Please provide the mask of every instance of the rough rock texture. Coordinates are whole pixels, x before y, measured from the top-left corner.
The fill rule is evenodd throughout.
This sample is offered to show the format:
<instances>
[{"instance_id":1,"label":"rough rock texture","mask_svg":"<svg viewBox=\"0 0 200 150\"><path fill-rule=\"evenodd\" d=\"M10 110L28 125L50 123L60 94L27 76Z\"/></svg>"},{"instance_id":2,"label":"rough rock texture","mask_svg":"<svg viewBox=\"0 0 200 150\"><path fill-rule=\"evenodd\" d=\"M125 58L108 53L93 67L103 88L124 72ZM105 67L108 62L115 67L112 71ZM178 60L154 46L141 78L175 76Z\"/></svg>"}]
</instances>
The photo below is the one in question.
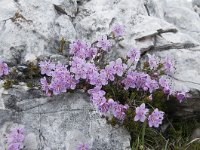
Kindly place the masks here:
<instances>
[{"instance_id":1,"label":"rough rock texture","mask_svg":"<svg viewBox=\"0 0 200 150\"><path fill-rule=\"evenodd\" d=\"M61 37L70 40L78 38L88 41L94 41L98 36L109 32L113 23L123 23L126 27L125 36L125 40L115 47L115 51L109 52L108 59L114 59L119 56L125 56L127 51L132 47L140 48L145 55L147 52L154 53L162 57L168 55L174 59L176 70L171 76L175 89L179 89L186 88L192 91L191 96L187 103L183 103L181 109L176 114L182 116L197 116L200 112L200 55L200 5L199 0L194 0L192 3L186 0L109 0L12 0L0 0L0 57L11 65L17 65L22 66L28 61L34 61L37 57L41 58L45 56L57 60L63 60L62 56L56 53ZM0 89L0 145L2 145L4 133L7 133L11 125L15 123L19 123L26 126L27 131L26 150L39 149L43 150L46 147L57 150L73 150L75 145L80 141L89 143L93 150L125 150L129 145L129 135L122 129L115 129L105 123L105 122L90 104L86 95L78 93L71 95L67 94L56 97L50 98L43 97L38 90L31 90L27 91L20 86L7 91Z\"/></svg>"},{"instance_id":2,"label":"rough rock texture","mask_svg":"<svg viewBox=\"0 0 200 150\"><path fill-rule=\"evenodd\" d=\"M2 147L3 143L4 134L9 131L9 128L15 123L21 124L25 126L27 136L25 142L25 150L34 150L43 149L48 147L54 150L75 150L80 143L83 142L88 143L91 147L92 150L101 149L114 149L116 150L129 149L130 144L129 140L130 138L128 134L125 130L121 128L117 129L107 124L105 119L100 116L89 102L89 99L87 95L77 91L76 94L65 94L53 97L54 98L48 98L41 95L42 93L38 90L28 90L23 88L23 86L18 86L9 90L8 94L4 94L3 97L7 110L1 110L0 137L0 147Z\"/></svg>"}]
</instances>

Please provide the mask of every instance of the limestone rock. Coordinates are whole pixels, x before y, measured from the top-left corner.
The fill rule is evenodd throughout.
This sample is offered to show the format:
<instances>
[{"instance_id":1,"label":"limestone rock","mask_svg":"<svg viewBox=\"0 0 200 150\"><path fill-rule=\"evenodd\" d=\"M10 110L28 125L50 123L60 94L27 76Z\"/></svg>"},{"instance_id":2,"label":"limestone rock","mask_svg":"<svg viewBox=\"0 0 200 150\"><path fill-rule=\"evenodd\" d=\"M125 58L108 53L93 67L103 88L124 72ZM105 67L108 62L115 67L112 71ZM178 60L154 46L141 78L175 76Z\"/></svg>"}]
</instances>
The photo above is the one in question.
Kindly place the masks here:
<instances>
[{"instance_id":1,"label":"limestone rock","mask_svg":"<svg viewBox=\"0 0 200 150\"><path fill-rule=\"evenodd\" d=\"M177 32L177 31L176 27L171 24L169 24L169 23L157 18L151 17L144 17L143 21L140 23L139 23L133 27L134 35L135 35L135 39L141 39L146 37L153 36L163 33L168 32ZM147 25L149 26L146 26Z\"/></svg>"},{"instance_id":2,"label":"limestone rock","mask_svg":"<svg viewBox=\"0 0 200 150\"><path fill-rule=\"evenodd\" d=\"M186 0L164 0L161 2L157 0L147 1L147 7L151 15L164 19L168 22L173 24L182 32L187 34L192 37L198 41L199 41L200 37L199 33L200 31L200 19L198 14L199 8L199 4L198 0L197 1L193 1L193 4L190 2Z\"/></svg>"},{"instance_id":3,"label":"limestone rock","mask_svg":"<svg viewBox=\"0 0 200 150\"><path fill-rule=\"evenodd\" d=\"M170 7L166 12L165 19L169 22L174 24L183 32L188 34L192 37L198 41L199 41L200 37L200 33L199 35L200 29L200 19L197 13L194 12L187 8L182 7Z\"/></svg>"},{"instance_id":4,"label":"limestone rock","mask_svg":"<svg viewBox=\"0 0 200 150\"><path fill-rule=\"evenodd\" d=\"M159 36L156 37L155 49L159 50L166 49L173 49L177 48L178 49L183 48L187 48L199 46L200 44L195 40L191 37L186 34L184 34L180 32L176 33L164 33Z\"/></svg>"},{"instance_id":5,"label":"limestone rock","mask_svg":"<svg viewBox=\"0 0 200 150\"><path fill-rule=\"evenodd\" d=\"M26 135L27 137L25 143L25 149L29 150L42 149L49 147L52 150L62 150L60 149L71 150L76 149L79 144L83 142L89 144L92 150L100 149L115 150L130 150L130 145L129 141L130 137L124 129L120 128L115 129L110 125L107 124L105 119L101 117L99 113L96 110L91 104L87 95L79 92L78 91L74 94L64 94L50 98L44 97L38 93L36 94L37 90L35 91L31 91L21 90L21 95L18 91L18 89L14 90L12 89L13 92L7 92L10 94L4 94L3 98L6 104L6 108L11 110L7 110L11 115L5 115L6 111L0 112L0 114L4 116L0 118L0 125L1 135L0 146L3 146L4 139L6 139L2 136L9 132L9 128L17 123L25 126ZM14 106L6 102L10 100L17 102L14 105ZM22 99L18 99L16 96L20 97ZM21 89L20 87L17 88Z\"/></svg>"},{"instance_id":6,"label":"limestone rock","mask_svg":"<svg viewBox=\"0 0 200 150\"><path fill-rule=\"evenodd\" d=\"M56 53L56 48L58 48L58 41L63 37L69 40L75 40L76 32L72 23L68 16L58 15L52 3L47 1L38 1L34 0L26 1L20 0L19 2L15 2L14 9L15 7L16 12L12 13L12 16L7 16L6 21L1 21L2 27L0 34L0 46L1 44L0 53L1 53L0 57L6 61L12 64L22 64L26 62L27 55L34 54L36 58L44 55L48 56ZM8 3L7 0L2 0L1 3L5 2Z\"/></svg>"},{"instance_id":7,"label":"limestone rock","mask_svg":"<svg viewBox=\"0 0 200 150\"><path fill-rule=\"evenodd\" d=\"M66 0L68 1L64 0L50 0L54 6L58 13L63 14L65 14L69 16L74 18L76 16L77 10L77 1L75 0Z\"/></svg>"},{"instance_id":8,"label":"limestone rock","mask_svg":"<svg viewBox=\"0 0 200 150\"><path fill-rule=\"evenodd\" d=\"M0 2L0 15L1 13L0 17L0 21L4 21L5 22L12 17L13 17L17 10L16 3L12 0L3 0L1 1Z\"/></svg>"}]
</instances>

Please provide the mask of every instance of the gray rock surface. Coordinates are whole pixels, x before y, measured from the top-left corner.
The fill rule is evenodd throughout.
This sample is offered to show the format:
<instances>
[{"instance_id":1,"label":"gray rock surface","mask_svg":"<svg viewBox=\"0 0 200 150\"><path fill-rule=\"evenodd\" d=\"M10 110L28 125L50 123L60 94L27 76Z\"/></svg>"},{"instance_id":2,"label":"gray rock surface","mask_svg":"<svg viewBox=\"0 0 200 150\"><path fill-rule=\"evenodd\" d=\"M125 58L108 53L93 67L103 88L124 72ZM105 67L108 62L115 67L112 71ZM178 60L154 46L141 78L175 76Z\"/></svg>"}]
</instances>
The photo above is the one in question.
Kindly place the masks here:
<instances>
[{"instance_id":1,"label":"gray rock surface","mask_svg":"<svg viewBox=\"0 0 200 150\"><path fill-rule=\"evenodd\" d=\"M16 126L18 124L25 126L26 138L24 143L25 147L24 150L42 150L46 148L50 148L52 150L75 150L80 143L87 143L90 145L90 149L95 150L99 149L114 150L130 150L130 137L126 131L122 128L115 128L107 124L105 119L97 112L91 104L87 95L78 91L74 94L64 94L50 98L42 96L40 91L36 90L27 90L20 86L14 88L9 90L7 94L3 94L2 98L4 99L6 110L0 110L1 118L0 127L0 147L3 147L5 136L9 131L10 127Z\"/></svg>"},{"instance_id":2,"label":"gray rock surface","mask_svg":"<svg viewBox=\"0 0 200 150\"><path fill-rule=\"evenodd\" d=\"M0 0L0 59L3 59L11 65L19 65L23 66L27 61L35 61L36 58L40 58L45 56L50 57L55 60L60 60L65 61L61 55L57 54L56 49L59 45L59 40L63 37L69 41L78 38L88 41L94 41L100 35L110 32L111 28L114 23L123 23L126 27L124 36L125 40L115 46L115 50L109 53L108 58L113 59L119 56L125 56L127 51L133 47L139 48L144 52L154 53L162 57L168 55L174 59L176 71L171 76L175 89L179 89L186 88L192 91L188 102L182 104L183 109L176 113L182 115L188 114L192 116L199 114L200 96L200 32L200 7L199 0L194 0L193 3L186 0L111 0L39 0ZM129 145L129 135L122 129L116 129L106 124L105 120L98 114L90 104L86 95L77 93L72 95L66 94L51 98L41 97L41 93L37 90L26 91L26 88L22 90L16 87L7 91L0 89L0 132L1 146L4 134L7 133L11 125L18 123L25 125L27 132L26 149L43 149L43 148L72 150L80 140L86 140L94 150L100 149L123 150ZM2 97L1 93L4 93Z\"/></svg>"}]
</instances>

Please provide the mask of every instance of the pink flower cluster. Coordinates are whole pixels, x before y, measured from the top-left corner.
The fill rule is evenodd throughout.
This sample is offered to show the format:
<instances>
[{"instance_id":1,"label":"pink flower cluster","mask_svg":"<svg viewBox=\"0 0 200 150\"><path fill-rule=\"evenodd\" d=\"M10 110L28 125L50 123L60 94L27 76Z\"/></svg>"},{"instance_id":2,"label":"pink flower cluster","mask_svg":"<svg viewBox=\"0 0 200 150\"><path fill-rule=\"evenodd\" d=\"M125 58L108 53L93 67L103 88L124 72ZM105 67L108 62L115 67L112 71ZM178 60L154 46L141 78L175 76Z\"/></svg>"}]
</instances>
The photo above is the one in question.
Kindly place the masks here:
<instances>
[{"instance_id":1,"label":"pink flower cluster","mask_svg":"<svg viewBox=\"0 0 200 150\"><path fill-rule=\"evenodd\" d=\"M62 64L59 62L56 64L53 63L49 61L41 61L39 65L40 65L41 70L41 74L45 74L51 78L50 84L48 81L45 77L40 80L42 86L42 90L45 91L48 96L51 96L52 92L55 95L62 93L67 91L67 89L75 89L76 85L78 82L78 80L74 79L74 75L71 74L67 68L67 66Z\"/></svg>"},{"instance_id":2,"label":"pink flower cluster","mask_svg":"<svg viewBox=\"0 0 200 150\"><path fill-rule=\"evenodd\" d=\"M0 61L0 77L2 77L4 75L8 75L9 71L8 65L1 60Z\"/></svg>"},{"instance_id":3,"label":"pink flower cluster","mask_svg":"<svg viewBox=\"0 0 200 150\"><path fill-rule=\"evenodd\" d=\"M119 103L114 101L114 100L110 98L111 99L106 100L105 96L106 92L102 90L98 87L96 87L93 89L88 90L89 95L90 93L90 98L93 103L101 113L108 113L110 111L114 116L115 117L120 120L124 120L125 116L125 112L128 108L128 105L124 105L120 104Z\"/></svg>"},{"instance_id":4,"label":"pink flower cluster","mask_svg":"<svg viewBox=\"0 0 200 150\"><path fill-rule=\"evenodd\" d=\"M141 53L140 50L133 48L128 51L125 61L120 58L110 62L104 66L98 66L96 62L101 55L107 51L112 47L111 41L111 37L105 35L100 37L97 41L92 44L90 44L80 40L73 41L69 46L70 48L69 52L71 56L70 59L69 65L64 65L59 62L57 64L50 61L40 61L41 74L48 76L41 79L42 90L46 92L47 95L51 96L52 94L56 95L65 92L69 89L75 89L80 82L84 81L92 89L87 89L90 96L92 102L101 113L110 113L116 118L120 120L124 120L126 116L126 112L129 106L120 104L117 100L113 100L112 97L106 99L106 89L104 92L104 87L108 85L109 83L113 83L118 86L124 87L125 90L129 90L134 89L145 92L149 94L149 99L153 101L152 93L161 88L166 95L172 95L176 96L181 103L186 97L186 92L180 91L176 92L172 91L171 87L167 78L167 75L163 75L163 71L166 74L170 73L173 69L173 65L171 59L168 57L161 61L154 55L148 54L147 61L148 65L146 71L143 67L138 71L137 71L126 64L132 63L131 65L135 64L139 61ZM148 118L149 126L158 127L162 122L163 117L164 113L156 108ZM136 121L140 120L142 123L146 118L146 116L149 110L145 108L145 104L140 105L142 106L136 108L136 117L133 119ZM114 35L113 40L115 40L122 36L124 30L123 26L118 24L114 26L112 32Z\"/></svg>"},{"instance_id":5,"label":"pink flower cluster","mask_svg":"<svg viewBox=\"0 0 200 150\"><path fill-rule=\"evenodd\" d=\"M164 116L164 112L160 111L156 108L148 117L148 121L149 127L160 127L158 126L162 124L162 122ZM149 109L146 108L144 103L143 103L138 107L136 107L136 111L135 112L136 114L134 118L134 121L139 121L144 122L147 118L148 112L149 114Z\"/></svg>"},{"instance_id":6,"label":"pink flower cluster","mask_svg":"<svg viewBox=\"0 0 200 150\"><path fill-rule=\"evenodd\" d=\"M187 95L187 91L173 91L170 85L167 75L162 75L160 76L161 71L163 71L167 74L171 72L173 69L173 67L172 60L167 57L163 60L165 61L159 61L159 59L154 55L152 55L148 54L148 61L149 67L152 73L151 75L144 72L132 71L128 71L126 75L123 79L121 83L124 85L124 89L127 90L130 88L135 88L138 90L148 91L150 94L157 90L158 89L163 89L163 92L168 95L171 95L176 96L177 99L181 102L185 99ZM137 60L136 53L137 50L135 49L130 50L134 52L132 58L133 58L132 61L136 61ZM164 66L159 69L158 67L161 62L163 65ZM128 53L130 56L130 51ZM131 59L131 58L129 55L128 57Z\"/></svg>"},{"instance_id":7,"label":"pink flower cluster","mask_svg":"<svg viewBox=\"0 0 200 150\"><path fill-rule=\"evenodd\" d=\"M149 91L151 93L159 88L158 82L155 80L151 79L151 77L147 74L143 72L131 71L129 72L128 72L126 76L122 81L122 82L124 85L126 90L130 88L135 88L139 90L140 89L144 90L145 91Z\"/></svg>"},{"instance_id":8,"label":"pink flower cluster","mask_svg":"<svg viewBox=\"0 0 200 150\"><path fill-rule=\"evenodd\" d=\"M91 45L85 42L80 40L75 40L77 41L73 41L70 45L70 49L69 53L76 57L84 59L88 58L92 58L93 56L97 54L97 48L91 47Z\"/></svg>"},{"instance_id":9,"label":"pink flower cluster","mask_svg":"<svg viewBox=\"0 0 200 150\"><path fill-rule=\"evenodd\" d=\"M153 55L148 54L147 57L148 55L148 62L151 70L157 70L160 62L159 63L159 59L153 54ZM171 59L168 57L166 57L163 62L161 62L163 65L162 71L163 71L167 74L171 72L172 70L173 72L174 67L173 69L173 64Z\"/></svg>"},{"instance_id":10,"label":"pink flower cluster","mask_svg":"<svg viewBox=\"0 0 200 150\"><path fill-rule=\"evenodd\" d=\"M21 150L19 149L23 148L24 134L24 128L22 127L18 127L11 129L11 131L7 137L7 141L8 147L7 145L7 150Z\"/></svg>"}]
</instances>

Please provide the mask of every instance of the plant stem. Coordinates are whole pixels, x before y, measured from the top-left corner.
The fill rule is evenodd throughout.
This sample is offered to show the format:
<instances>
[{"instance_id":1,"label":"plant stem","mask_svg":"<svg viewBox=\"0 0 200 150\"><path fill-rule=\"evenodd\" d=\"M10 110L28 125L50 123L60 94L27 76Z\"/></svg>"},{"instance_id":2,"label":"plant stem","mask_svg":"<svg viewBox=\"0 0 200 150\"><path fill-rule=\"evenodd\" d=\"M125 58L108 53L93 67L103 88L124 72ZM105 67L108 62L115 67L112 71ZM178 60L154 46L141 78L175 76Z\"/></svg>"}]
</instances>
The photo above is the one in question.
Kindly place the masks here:
<instances>
[{"instance_id":1,"label":"plant stem","mask_svg":"<svg viewBox=\"0 0 200 150\"><path fill-rule=\"evenodd\" d=\"M142 140L143 150L145 146L144 144L145 140L144 142L145 133L147 122L146 120L143 124L142 131Z\"/></svg>"},{"instance_id":2,"label":"plant stem","mask_svg":"<svg viewBox=\"0 0 200 150\"><path fill-rule=\"evenodd\" d=\"M167 150L169 140L167 140L166 143L164 150Z\"/></svg>"}]
</instances>

